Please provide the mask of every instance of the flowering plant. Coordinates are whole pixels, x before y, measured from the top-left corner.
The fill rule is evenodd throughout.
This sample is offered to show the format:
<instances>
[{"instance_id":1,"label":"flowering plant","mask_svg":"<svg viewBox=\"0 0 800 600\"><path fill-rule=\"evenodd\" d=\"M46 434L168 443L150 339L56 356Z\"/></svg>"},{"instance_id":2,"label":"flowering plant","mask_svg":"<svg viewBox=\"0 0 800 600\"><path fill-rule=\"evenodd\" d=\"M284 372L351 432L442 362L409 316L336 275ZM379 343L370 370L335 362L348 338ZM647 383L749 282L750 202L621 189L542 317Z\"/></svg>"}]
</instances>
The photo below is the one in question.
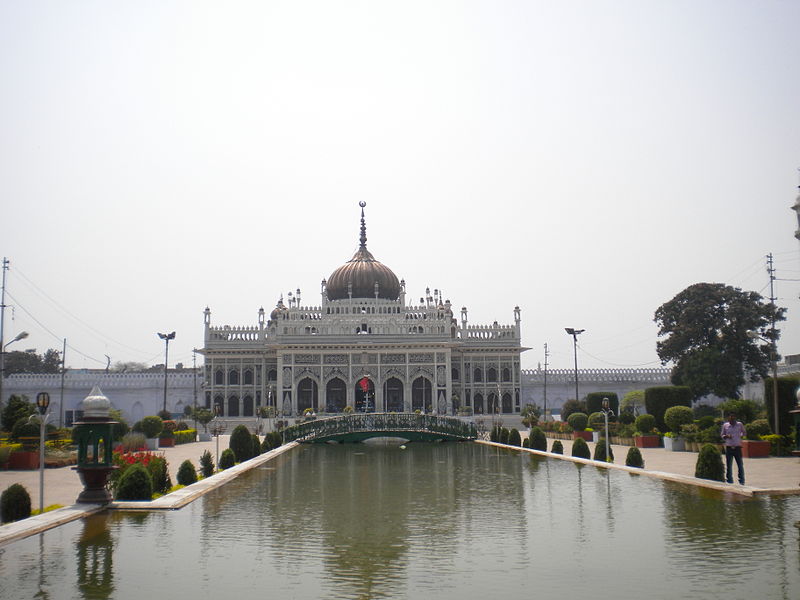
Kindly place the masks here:
<instances>
[{"instance_id":1,"label":"flowering plant","mask_svg":"<svg viewBox=\"0 0 800 600\"><path fill-rule=\"evenodd\" d=\"M153 481L153 491L158 492L163 492L171 487L171 483L168 471L168 465L163 453L152 452L142 448L138 450L128 451L120 449L113 452L112 462L117 468L110 474L109 483L112 491L116 492L117 486L124 472L132 465L138 463L145 467Z\"/></svg>"}]
</instances>

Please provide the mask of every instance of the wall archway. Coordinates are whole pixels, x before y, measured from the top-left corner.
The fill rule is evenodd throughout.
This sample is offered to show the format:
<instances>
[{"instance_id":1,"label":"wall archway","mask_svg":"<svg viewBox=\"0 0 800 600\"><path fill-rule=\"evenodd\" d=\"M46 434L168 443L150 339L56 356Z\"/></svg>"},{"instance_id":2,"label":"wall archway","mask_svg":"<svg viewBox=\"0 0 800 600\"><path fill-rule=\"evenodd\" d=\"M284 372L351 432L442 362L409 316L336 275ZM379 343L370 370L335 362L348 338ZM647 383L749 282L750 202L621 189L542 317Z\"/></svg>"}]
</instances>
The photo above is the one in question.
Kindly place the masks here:
<instances>
[{"instance_id":1,"label":"wall archway","mask_svg":"<svg viewBox=\"0 0 800 600\"><path fill-rule=\"evenodd\" d=\"M306 377L298 382L297 393L298 410L301 414L305 409L309 408L313 411L316 412L318 408L318 388L317 384L313 379Z\"/></svg>"},{"instance_id":2,"label":"wall archway","mask_svg":"<svg viewBox=\"0 0 800 600\"><path fill-rule=\"evenodd\" d=\"M432 385L431 381L424 377L420 376L412 382L412 411L419 410L423 412L430 412L432 409Z\"/></svg>"},{"instance_id":3,"label":"wall archway","mask_svg":"<svg viewBox=\"0 0 800 600\"><path fill-rule=\"evenodd\" d=\"M395 377L393 377L384 382L383 394L386 410L388 412L404 412L403 387L402 381Z\"/></svg>"},{"instance_id":4,"label":"wall archway","mask_svg":"<svg viewBox=\"0 0 800 600\"><path fill-rule=\"evenodd\" d=\"M228 398L228 405L227 416L234 417L238 417L240 414L239 398L235 395L233 395Z\"/></svg>"},{"instance_id":5,"label":"wall archway","mask_svg":"<svg viewBox=\"0 0 800 600\"><path fill-rule=\"evenodd\" d=\"M355 386L354 405L355 412L374 412L375 408L375 386L373 381L369 377L365 376L358 379Z\"/></svg>"},{"instance_id":6,"label":"wall archway","mask_svg":"<svg viewBox=\"0 0 800 600\"><path fill-rule=\"evenodd\" d=\"M341 378L335 377L327 382L326 386L325 405L326 412L333 413L337 413L342 412L346 405L347 401L347 395L346 384Z\"/></svg>"}]
</instances>

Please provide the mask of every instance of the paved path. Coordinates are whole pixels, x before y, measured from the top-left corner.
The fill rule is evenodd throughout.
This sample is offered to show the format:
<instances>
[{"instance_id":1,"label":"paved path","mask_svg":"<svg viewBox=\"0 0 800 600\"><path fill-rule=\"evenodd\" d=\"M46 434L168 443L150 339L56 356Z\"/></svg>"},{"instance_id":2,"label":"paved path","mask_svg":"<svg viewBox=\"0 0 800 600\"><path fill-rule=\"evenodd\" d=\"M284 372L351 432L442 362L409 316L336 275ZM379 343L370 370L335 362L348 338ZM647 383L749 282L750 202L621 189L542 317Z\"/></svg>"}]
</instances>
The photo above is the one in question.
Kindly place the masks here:
<instances>
[{"instance_id":1,"label":"paved path","mask_svg":"<svg viewBox=\"0 0 800 600\"><path fill-rule=\"evenodd\" d=\"M66 506L73 505L83 488L77 473L72 467L44 469L44 503L46 507L55 504ZM164 453L169 466L170 473L173 484L177 483L177 472L182 462L187 459L191 460L195 467L199 468L200 456L208 449L215 458L216 446L215 440L208 442L196 442L158 450ZM34 471L0 471L0 490L4 490L13 483L20 483L27 489L31 497L33 509L39 509L39 470ZM219 449L220 453L229 446L229 435L220 435L219 440Z\"/></svg>"}]
</instances>

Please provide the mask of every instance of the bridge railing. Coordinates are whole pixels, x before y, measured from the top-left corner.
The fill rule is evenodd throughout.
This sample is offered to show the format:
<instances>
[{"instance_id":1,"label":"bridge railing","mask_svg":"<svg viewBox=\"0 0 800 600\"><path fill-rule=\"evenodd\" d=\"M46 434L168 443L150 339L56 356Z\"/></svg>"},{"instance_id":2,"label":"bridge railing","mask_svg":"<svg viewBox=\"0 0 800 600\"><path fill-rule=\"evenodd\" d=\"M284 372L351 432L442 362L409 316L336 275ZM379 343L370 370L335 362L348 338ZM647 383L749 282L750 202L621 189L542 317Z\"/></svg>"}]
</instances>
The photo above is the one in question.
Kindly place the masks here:
<instances>
[{"instance_id":1,"label":"bridge railing","mask_svg":"<svg viewBox=\"0 0 800 600\"><path fill-rule=\"evenodd\" d=\"M365 414L355 414L311 420L288 427L284 432L286 441L310 441L314 439L361 432L425 432L467 439L476 439L477 430L474 424L450 417L407 413L367 413Z\"/></svg>"}]
</instances>

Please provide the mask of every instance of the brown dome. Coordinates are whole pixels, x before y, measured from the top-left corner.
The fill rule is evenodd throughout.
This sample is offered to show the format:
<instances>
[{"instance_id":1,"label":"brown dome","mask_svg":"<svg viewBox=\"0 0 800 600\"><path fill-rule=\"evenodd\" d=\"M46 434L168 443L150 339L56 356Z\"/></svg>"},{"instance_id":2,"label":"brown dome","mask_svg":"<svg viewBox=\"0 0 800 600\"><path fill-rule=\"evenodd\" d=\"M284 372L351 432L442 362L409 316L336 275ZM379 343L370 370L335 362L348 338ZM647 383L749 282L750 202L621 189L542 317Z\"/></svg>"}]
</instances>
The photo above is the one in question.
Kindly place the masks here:
<instances>
[{"instance_id":1,"label":"brown dome","mask_svg":"<svg viewBox=\"0 0 800 600\"><path fill-rule=\"evenodd\" d=\"M365 203L361 202L362 211L361 218L361 224L360 247L349 261L334 271L327 280L326 291L329 300L348 299L352 293L352 298L375 298L377 285L377 297L389 300L397 300L401 291L401 287L397 276L386 266L376 260L366 247L366 230L363 207Z\"/></svg>"}]
</instances>

